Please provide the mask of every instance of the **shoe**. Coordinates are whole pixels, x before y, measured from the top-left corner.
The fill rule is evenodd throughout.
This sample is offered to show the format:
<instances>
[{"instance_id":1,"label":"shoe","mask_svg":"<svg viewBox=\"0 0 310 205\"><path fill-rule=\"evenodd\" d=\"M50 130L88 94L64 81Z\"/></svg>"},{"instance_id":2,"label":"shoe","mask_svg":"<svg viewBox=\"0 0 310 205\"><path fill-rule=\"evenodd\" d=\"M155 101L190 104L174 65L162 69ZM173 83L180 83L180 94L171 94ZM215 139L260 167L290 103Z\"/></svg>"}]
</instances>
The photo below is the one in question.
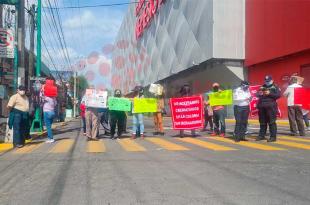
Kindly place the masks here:
<instances>
[{"instance_id":1,"label":"shoe","mask_svg":"<svg viewBox=\"0 0 310 205\"><path fill-rule=\"evenodd\" d=\"M212 136L217 136L217 133L213 132L209 135Z\"/></svg>"},{"instance_id":2,"label":"shoe","mask_svg":"<svg viewBox=\"0 0 310 205\"><path fill-rule=\"evenodd\" d=\"M164 136L166 134L164 132L160 132L159 135Z\"/></svg>"},{"instance_id":3,"label":"shoe","mask_svg":"<svg viewBox=\"0 0 310 205\"><path fill-rule=\"evenodd\" d=\"M131 138L132 140L136 139L136 135L134 134L132 134Z\"/></svg>"},{"instance_id":4,"label":"shoe","mask_svg":"<svg viewBox=\"0 0 310 205\"><path fill-rule=\"evenodd\" d=\"M220 137L224 137L225 139L225 136L226 138L225 133L220 134Z\"/></svg>"},{"instance_id":5,"label":"shoe","mask_svg":"<svg viewBox=\"0 0 310 205\"><path fill-rule=\"evenodd\" d=\"M242 140L235 138L234 141L236 142L240 142Z\"/></svg>"},{"instance_id":6,"label":"shoe","mask_svg":"<svg viewBox=\"0 0 310 205\"><path fill-rule=\"evenodd\" d=\"M266 141L268 142L275 142L276 140L276 138L271 138Z\"/></svg>"},{"instance_id":7,"label":"shoe","mask_svg":"<svg viewBox=\"0 0 310 205\"><path fill-rule=\"evenodd\" d=\"M46 143L54 143L56 141L53 139L50 139L46 140Z\"/></svg>"},{"instance_id":8,"label":"shoe","mask_svg":"<svg viewBox=\"0 0 310 205\"><path fill-rule=\"evenodd\" d=\"M290 135L293 136L299 136L297 133L291 132Z\"/></svg>"},{"instance_id":9,"label":"shoe","mask_svg":"<svg viewBox=\"0 0 310 205\"><path fill-rule=\"evenodd\" d=\"M85 136L88 134L84 133L82 134Z\"/></svg>"},{"instance_id":10,"label":"shoe","mask_svg":"<svg viewBox=\"0 0 310 205\"><path fill-rule=\"evenodd\" d=\"M159 135L159 132L154 132L154 135Z\"/></svg>"},{"instance_id":11,"label":"shoe","mask_svg":"<svg viewBox=\"0 0 310 205\"><path fill-rule=\"evenodd\" d=\"M17 148L21 148L25 146L23 145L18 145L20 144L16 145Z\"/></svg>"},{"instance_id":12,"label":"shoe","mask_svg":"<svg viewBox=\"0 0 310 205\"><path fill-rule=\"evenodd\" d=\"M260 141L265 140L267 139L264 137L258 137L254 140L256 141Z\"/></svg>"},{"instance_id":13,"label":"shoe","mask_svg":"<svg viewBox=\"0 0 310 205\"><path fill-rule=\"evenodd\" d=\"M242 141L248 141L248 140L244 138L242 139L240 140Z\"/></svg>"}]
</instances>

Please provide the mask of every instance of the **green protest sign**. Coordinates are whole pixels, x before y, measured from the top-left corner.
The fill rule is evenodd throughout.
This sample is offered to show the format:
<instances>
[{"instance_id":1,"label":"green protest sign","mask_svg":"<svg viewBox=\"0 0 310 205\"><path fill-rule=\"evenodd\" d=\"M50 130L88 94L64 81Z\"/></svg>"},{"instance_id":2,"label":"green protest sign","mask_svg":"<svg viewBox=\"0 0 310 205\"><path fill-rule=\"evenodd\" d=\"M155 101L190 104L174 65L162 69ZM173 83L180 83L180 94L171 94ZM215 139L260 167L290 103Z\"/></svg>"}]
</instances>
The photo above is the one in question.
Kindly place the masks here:
<instances>
[{"instance_id":1,"label":"green protest sign","mask_svg":"<svg viewBox=\"0 0 310 205\"><path fill-rule=\"evenodd\" d=\"M233 94L232 90L223 90L225 91L214 92L209 94L209 101L211 106L224 105L232 105L233 103Z\"/></svg>"},{"instance_id":2,"label":"green protest sign","mask_svg":"<svg viewBox=\"0 0 310 205\"><path fill-rule=\"evenodd\" d=\"M120 111L131 111L131 101L129 99L123 98L109 97L108 100L108 104L109 110Z\"/></svg>"},{"instance_id":3,"label":"green protest sign","mask_svg":"<svg viewBox=\"0 0 310 205\"><path fill-rule=\"evenodd\" d=\"M134 98L134 106L133 113L152 113L157 112L157 99L153 98Z\"/></svg>"}]
</instances>

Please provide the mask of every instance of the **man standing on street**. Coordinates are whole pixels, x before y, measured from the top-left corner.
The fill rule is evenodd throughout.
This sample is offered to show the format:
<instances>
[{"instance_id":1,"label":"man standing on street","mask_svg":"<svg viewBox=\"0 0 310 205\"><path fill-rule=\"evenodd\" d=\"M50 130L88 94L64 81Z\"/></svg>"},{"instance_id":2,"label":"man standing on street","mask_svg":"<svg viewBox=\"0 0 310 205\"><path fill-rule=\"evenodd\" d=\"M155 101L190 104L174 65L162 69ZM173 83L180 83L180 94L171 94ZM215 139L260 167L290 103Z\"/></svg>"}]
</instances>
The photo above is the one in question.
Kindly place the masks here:
<instances>
[{"instance_id":1,"label":"man standing on street","mask_svg":"<svg viewBox=\"0 0 310 205\"><path fill-rule=\"evenodd\" d=\"M249 103L250 105L251 95L249 89L249 83L246 81L242 81L240 87L239 87L235 90L234 91L233 100L234 98L234 114L236 122L234 133L235 141L238 142L242 140L244 141L245 139L245 134L247 129L248 119L249 114L250 110Z\"/></svg>"},{"instance_id":2,"label":"man standing on street","mask_svg":"<svg viewBox=\"0 0 310 205\"><path fill-rule=\"evenodd\" d=\"M9 128L13 128L13 145L19 148L23 147L25 143L25 138L27 137L28 131L27 131L29 124L29 100L25 93L25 89L26 90L24 86L19 86L17 93L17 94L13 95L9 100L7 107L10 112Z\"/></svg>"},{"instance_id":3,"label":"man standing on street","mask_svg":"<svg viewBox=\"0 0 310 205\"><path fill-rule=\"evenodd\" d=\"M276 122L278 109L277 103L277 99L279 99L281 95L279 88L275 85L273 80L272 77L267 75L265 78L265 82L262 86L258 93L257 97L259 98L257 106L258 110L260 126L259 136L256 139L257 141L264 140L267 130L267 125L269 125L270 135L270 139L268 139L268 142L275 142L276 140L277 130L277 126Z\"/></svg>"},{"instance_id":4,"label":"man standing on street","mask_svg":"<svg viewBox=\"0 0 310 205\"><path fill-rule=\"evenodd\" d=\"M213 114L213 119L215 127L214 126L214 131L211 135L211 136L215 136L220 135L221 137L225 137L226 130L225 117L225 107L222 105L212 106ZM212 86L213 88L213 92L222 92L218 83L214 83Z\"/></svg>"},{"instance_id":5,"label":"man standing on street","mask_svg":"<svg viewBox=\"0 0 310 205\"><path fill-rule=\"evenodd\" d=\"M291 133L293 136L297 136L298 135L297 132L296 123L298 128L300 137L301 136L305 136L305 130L303 120L302 106L294 104L294 89L302 87L302 86L297 83L297 79L296 77L292 77L290 80L290 84L283 94L287 99L288 111L288 115Z\"/></svg>"},{"instance_id":6,"label":"man standing on street","mask_svg":"<svg viewBox=\"0 0 310 205\"><path fill-rule=\"evenodd\" d=\"M125 116L126 115L124 111L110 110L109 113L110 111L111 129L111 139L117 139L121 136L124 129L123 127L125 123L124 124ZM117 89L114 93L114 97L119 98L123 97L122 96L121 90ZM115 136L116 124L118 129L117 133L117 137L115 137Z\"/></svg>"}]
</instances>

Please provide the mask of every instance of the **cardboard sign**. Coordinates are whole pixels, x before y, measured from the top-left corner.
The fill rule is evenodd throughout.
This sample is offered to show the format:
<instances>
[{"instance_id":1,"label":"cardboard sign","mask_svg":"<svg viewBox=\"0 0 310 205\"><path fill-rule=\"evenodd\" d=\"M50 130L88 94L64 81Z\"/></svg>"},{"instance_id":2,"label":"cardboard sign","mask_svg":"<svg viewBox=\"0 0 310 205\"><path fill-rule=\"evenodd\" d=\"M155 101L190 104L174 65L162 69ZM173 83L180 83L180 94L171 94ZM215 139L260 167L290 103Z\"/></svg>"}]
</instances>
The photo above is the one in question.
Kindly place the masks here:
<instances>
[{"instance_id":1,"label":"cardboard sign","mask_svg":"<svg viewBox=\"0 0 310 205\"><path fill-rule=\"evenodd\" d=\"M294 88L294 104L301 104L303 109L308 110L310 110L310 88Z\"/></svg>"},{"instance_id":2,"label":"cardboard sign","mask_svg":"<svg viewBox=\"0 0 310 205\"><path fill-rule=\"evenodd\" d=\"M134 98L133 113L152 113L157 112L157 99L153 98Z\"/></svg>"},{"instance_id":3,"label":"cardboard sign","mask_svg":"<svg viewBox=\"0 0 310 205\"><path fill-rule=\"evenodd\" d=\"M158 84L151 84L149 90L149 92L159 96L163 94L163 86L162 86Z\"/></svg>"},{"instance_id":4,"label":"cardboard sign","mask_svg":"<svg viewBox=\"0 0 310 205\"><path fill-rule=\"evenodd\" d=\"M120 111L131 111L131 101L129 99L123 98L109 97L108 102L108 104L109 110Z\"/></svg>"},{"instance_id":5,"label":"cardboard sign","mask_svg":"<svg viewBox=\"0 0 310 205\"><path fill-rule=\"evenodd\" d=\"M211 106L226 105L232 105L233 103L233 91L231 90L223 90L225 91L214 92L209 94L210 104Z\"/></svg>"},{"instance_id":6,"label":"cardboard sign","mask_svg":"<svg viewBox=\"0 0 310 205\"><path fill-rule=\"evenodd\" d=\"M172 117L173 129L178 130L186 130L199 129L203 127L204 123L203 116L204 116L203 101L202 96L194 96L192 97L176 98L172 98L171 97L170 102Z\"/></svg>"},{"instance_id":7,"label":"cardboard sign","mask_svg":"<svg viewBox=\"0 0 310 205\"><path fill-rule=\"evenodd\" d=\"M258 115L258 110L257 105L259 100L260 99L256 96L261 87L260 85L256 85L254 86L250 86L249 88L252 98L251 102L250 103L250 116L253 117ZM282 118L282 113L280 109L278 108L277 118L278 117Z\"/></svg>"},{"instance_id":8,"label":"cardboard sign","mask_svg":"<svg viewBox=\"0 0 310 205\"><path fill-rule=\"evenodd\" d=\"M84 95L83 100L85 100L85 104L87 107L100 108L107 108L107 98L108 94L107 91L97 91L94 89L87 89L86 92L85 97Z\"/></svg>"}]
</instances>

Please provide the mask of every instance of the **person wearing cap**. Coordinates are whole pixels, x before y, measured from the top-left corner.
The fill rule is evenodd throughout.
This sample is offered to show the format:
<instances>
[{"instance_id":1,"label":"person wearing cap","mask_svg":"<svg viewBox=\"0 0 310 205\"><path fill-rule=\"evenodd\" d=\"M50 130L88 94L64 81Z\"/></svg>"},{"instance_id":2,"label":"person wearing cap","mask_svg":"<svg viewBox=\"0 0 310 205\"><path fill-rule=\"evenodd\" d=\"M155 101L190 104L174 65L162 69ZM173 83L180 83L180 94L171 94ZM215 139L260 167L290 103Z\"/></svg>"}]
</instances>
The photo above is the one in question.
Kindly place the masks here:
<instances>
[{"instance_id":1,"label":"person wearing cap","mask_svg":"<svg viewBox=\"0 0 310 205\"><path fill-rule=\"evenodd\" d=\"M287 99L288 111L288 115L291 133L293 136L297 136L297 128L298 126L299 135L301 136L305 136L305 129L303 121L302 105L295 104L294 101L294 89L297 88L301 88L302 86L298 84L297 78L293 76L294 77L291 77L289 85L283 94Z\"/></svg>"},{"instance_id":2,"label":"person wearing cap","mask_svg":"<svg viewBox=\"0 0 310 205\"><path fill-rule=\"evenodd\" d=\"M16 147L20 148L24 146L25 142L25 138L27 138L28 131L27 131L29 124L29 100L25 93L26 91L25 87L23 86L19 86L18 89L17 94L13 95L9 100L7 107L10 113L10 116L12 116L12 120L11 118L10 121L9 127L12 128L13 126L13 143L14 147Z\"/></svg>"},{"instance_id":3,"label":"person wearing cap","mask_svg":"<svg viewBox=\"0 0 310 205\"><path fill-rule=\"evenodd\" d=\"M123 111L110 110L110 115L111 125L110 123L111 129L111 139L117 139L121 136L124 129L123 126L124 126L125 112ZM114 97L119 98L123 97L122 96L121 90L117 89L116 89L114 93ZM115 137L115 136L116 124L117 126L117 137Z\"/></svg>"},{"instance_id":4,"label":"person wearing cap","mask_svg":"<svg viewBox=\"0 0 310 205\"><path fill-rule=\"evenodd\" d=\"M216 106L212 106L213 114L213 121L215 125L213 133L210 135L213 136L220 135L221 137L225 137L226 130L225 117L225 107L222 105L218 105ZM219 83L213 83L212 88L213 88L213 92L221 92L220 86Z\"/></svg>"},{"instance_id":5,"label":"person wearing cap","mask_svg":"<svg viewBox=\"0 0 310 205\"><path fill-rule=\"evenodd\" d=\"M237 142L246 140L245 139L245 135L247 128L249 112L250 112L250 106L249 106L251 99L251 95L249 89L249 83L246 81L242 81L240 86L236 89L234 91L233 96L234 110L234 114L236 122L234 132L234 140Z\"/></svg>"},{"instance_id":6,"label":"person wearing cap","mask_svg":"<svg viewBox=\"0 0 310 205\"><path fill-rule=\"evenodd\" d=\"M134 103L133 106L132 110L133 116L133 124L132 135L131 139L135 139L138 135L139 133L141 137L143 140L144 138L144 117L143 113L135 113L134 110ZM144 98L144 90L142 86L136 86L133 91L134 91L134 98Z\"/></svg>"},{"instance_id":7,"label":"person wearing cap","mask_svg":"<svg viewBox=\"0 0 310 205\"><path fill-rule=\"evenodd\" d=\"M265 83L262 86L257 94L258 100L259 98L258 103L257 105L259 118L260 128L259 135L256 139L257 141L264 140L267 131L267 127L269 124L270 138L269 140L268 138L268 142L272 142L276 141L277 131L277 126L276 122L278 109L277 101L281 96L280 89L275 85L273 80L271 76L267 75L264 80Z\"/></svg>"},{"instance_id":8,"label":"person wearing cap","mask_svg":"<svg viewBox=\"0 0 310 205\"><path fill-rule=\"evenodd\" d=\"M182 86L180 90L181 97L190 97L191 95L191 89L189 85L187 84L186 84ZM191 134L193 138L194 137L196 136L196 132L193 128L193 130L191 130ZM184 136L184 130L180 130L180 134L179 134L182 139Z\"/></svg>"}]
</instances>

